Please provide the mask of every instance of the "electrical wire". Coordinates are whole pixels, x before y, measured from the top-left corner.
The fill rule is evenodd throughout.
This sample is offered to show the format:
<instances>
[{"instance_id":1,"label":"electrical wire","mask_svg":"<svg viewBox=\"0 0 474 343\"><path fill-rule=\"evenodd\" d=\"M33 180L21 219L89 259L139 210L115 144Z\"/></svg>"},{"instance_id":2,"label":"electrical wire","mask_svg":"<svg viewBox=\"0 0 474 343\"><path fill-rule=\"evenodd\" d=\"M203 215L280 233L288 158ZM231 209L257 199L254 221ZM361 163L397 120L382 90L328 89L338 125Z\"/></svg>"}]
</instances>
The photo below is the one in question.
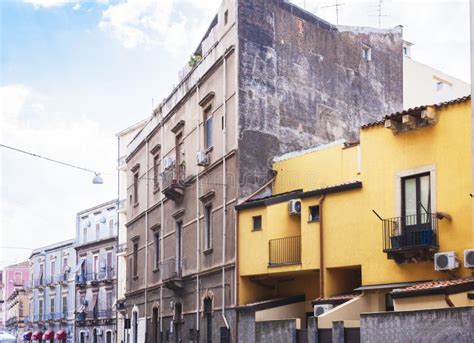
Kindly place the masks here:
<instances>
[{"instance_id":1,"label":"electrical wire","mask_svg":"<svg viewBox=\"0 0 474 343\"><path fill-rule=\"evenodd\" d=\"M89 169L78 166L64 162L50 158L46 157L30 152L23 150L10 146L2 144L0 144L0 148L1 147L8 149L25 154L35 157L44 159L49 161L52 162L67 166L81 170L93 173L98 176L100 173Z\"/></svg>"}]
</instances>

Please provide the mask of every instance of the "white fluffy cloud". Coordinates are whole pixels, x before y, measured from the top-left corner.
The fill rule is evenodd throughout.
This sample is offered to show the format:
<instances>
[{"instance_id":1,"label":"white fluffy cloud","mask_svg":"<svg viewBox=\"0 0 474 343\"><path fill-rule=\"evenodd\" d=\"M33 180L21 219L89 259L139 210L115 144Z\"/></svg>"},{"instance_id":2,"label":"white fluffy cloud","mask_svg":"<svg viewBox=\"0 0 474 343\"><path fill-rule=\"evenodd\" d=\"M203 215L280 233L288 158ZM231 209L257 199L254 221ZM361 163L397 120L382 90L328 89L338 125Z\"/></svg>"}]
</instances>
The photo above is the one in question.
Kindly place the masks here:
<instances>
[{"instance_id":1,"label":"white fluffy cloud","mask_svg":"<svg viewBox=\"0 0 474 343\"><path fill-rule=\"evenodd\" d=\"M214 14L215 14L221 1L215 0L127 0L117 4L111 5L103 12L102 19L99 25L101 29L111 33L124 47L131 48L139 46L149 47L158 46L165 48L168 52L177 52L184 48L191 49L197 44ZM186 16L183 12L188 11Z\"/></svg>"},{"instance_id":2,"label":"white fluffy cloud","mask_svg":"<svg viewBox=\"0 0 474 343\"><path fill-rule=\"evenodd\" d=\"M23 2L28 3L32 5L36 8L47 8L60 7L65 5L69 5L73 4L72 10L76 11L80 9L80 3L88 2L92 2L104 4L108 3L108 0L23 0Z\"/></svg>"},{"instance_id":3,"label":"white fluffy cloud","mask_svg":"<svg viewBox=\"0 0 474 343\"><path fill-rule=\"evenodd\" d=\"M24 85L10 85L0 88L0 143L105 173L105 185L92 185L93 175L0 147L0 192L2 196L0 203L0 246L35 247L74 237L75 229L75 213L82 209L113 198L116 193L114 175L116 156L116 140L113 134L85 115L66 120L65 114L54 111L55 99L44 95ZM16 250L0 249L0 266L18 261L29 254L29 250Z\"/></svg>"}]
</instances>

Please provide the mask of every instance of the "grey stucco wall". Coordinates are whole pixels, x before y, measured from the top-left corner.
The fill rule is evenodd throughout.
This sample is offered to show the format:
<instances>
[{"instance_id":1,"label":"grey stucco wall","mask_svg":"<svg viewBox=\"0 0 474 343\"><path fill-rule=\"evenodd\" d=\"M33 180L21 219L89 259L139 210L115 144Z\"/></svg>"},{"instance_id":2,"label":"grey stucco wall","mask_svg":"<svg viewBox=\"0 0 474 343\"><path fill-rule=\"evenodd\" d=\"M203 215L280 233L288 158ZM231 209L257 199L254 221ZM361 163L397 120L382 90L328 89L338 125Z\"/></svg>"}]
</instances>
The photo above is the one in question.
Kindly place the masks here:
<instances>
[{"instance_id":1,"label":"grey stucco wall","mask_svg":"<svg viewBox=\"0 0 474 343\"><path fill-rule=\"evenodd\" d=\"M296 320L287 319L289 320L284 320L264 321L255 323L255 342L258 343L270 342L275 343L296 343Z\"/></svg>"},{"instance_id":2,"label":"grey stucco wall","mask_svg":"<svg viewBox=\"0 0 474 343\"><path fill-rule=\"evenodd\" d=\"M474 307L463 307L461 308L452 308L428 310L416 311L394 312L365 314L361 314L361 342L373 343L384 342L402 343L411 342L417 342L421 343L426 342L434 343L455 342L459 343L468 342L474 342Z\"/></svg>"},{"instance_id":3,"label":"grey stucco wall","mask_svg":"<svg viewBox=\"0 0 474 343\"><path fill-rule=\"evenodd\" d=\"M402 108L402 81L403 76L402 37L401 30L380 31L368 29L358 30L336 27L283 0L238 0L239 64L238 68L239 100L239 151L240 197L249 194L269 178L269 162L274 156L294 150L302 149L344 138L348 140L358 139L359 125ZM372 59L368 62L362 58L362 49L366 46L371 49Z\"/></svg>"}]
</instances>

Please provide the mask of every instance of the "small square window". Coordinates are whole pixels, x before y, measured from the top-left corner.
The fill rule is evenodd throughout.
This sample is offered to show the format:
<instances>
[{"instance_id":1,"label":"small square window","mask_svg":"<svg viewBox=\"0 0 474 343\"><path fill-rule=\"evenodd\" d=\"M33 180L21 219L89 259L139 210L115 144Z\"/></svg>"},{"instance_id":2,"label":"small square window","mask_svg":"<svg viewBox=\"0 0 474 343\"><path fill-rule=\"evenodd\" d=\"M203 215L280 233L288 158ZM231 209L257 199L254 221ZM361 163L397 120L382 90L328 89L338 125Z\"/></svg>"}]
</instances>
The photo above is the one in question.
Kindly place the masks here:
<instances>
[{"instance_id":1,"label":"small square window","mask_svg":"<svg viewBox=\"0 0 474 343\"><path fill-rule=\"evenodd\" d=\"M262 229L262 216L255 216L251 219L253 219L253 231L260 230Z\"/></svg>"},{"instance_id":2,"label":"small square window","mask_svg":"<svg viewBox=\"0 0 474 343\"><path fill-rule=\"evenodd\" d=\"M320 209L318 204L317 206L313 206L309 207L309 221L319 221L320 219Z\"/></svg>"},{"instance_id":3,"label":"small square window","mask_svg":"<svg viewBox=\"0 0 474 343\"><path fill-rule=\"evenodd\" d=\"M367 47L363 47L362 51L362 55L363 59L368 60L366 61L371 61L371 48Z\"/></svg>"}]
</instances>

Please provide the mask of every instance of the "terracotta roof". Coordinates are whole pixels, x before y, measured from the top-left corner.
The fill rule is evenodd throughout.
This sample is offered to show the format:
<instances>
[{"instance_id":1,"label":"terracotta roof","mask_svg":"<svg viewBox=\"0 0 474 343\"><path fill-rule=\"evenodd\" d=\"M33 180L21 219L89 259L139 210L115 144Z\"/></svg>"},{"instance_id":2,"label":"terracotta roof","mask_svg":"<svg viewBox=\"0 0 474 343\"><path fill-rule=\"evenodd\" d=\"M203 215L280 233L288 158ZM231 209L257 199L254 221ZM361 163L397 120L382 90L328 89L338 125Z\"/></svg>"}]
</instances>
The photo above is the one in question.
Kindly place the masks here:
<instances>
[{"instance_id":1,"label":"terracotta roof","mask_svg":"<svg viewBox=\"0 0 474 343\"><path fill-rule=\"evenodd\" d=\"M305 294L293 296L279 298L269 299L252 303L247 304L238 306L236 308L237 311L259 311L272 308L283 306L291 304L305 301Z\"/></svg>"},{"instance_id":2,"label":"terracotta roof","mask_svg":"<svg viewBox=\"0 0 474 343\"><path fill-rule=\"evenodd\" d=\"M349 294L345 294L337 295L326 298L317 298L312 301L312 305L319 304L332 304L336 305L337 304L341 304L357 297L361 295L361 293L351 293Z\"/></svg>"},{"instance_id":3,"label":"terracotta roof","mask_svg":"<svg viewBox=\"0 0 474 343\"><path fill-rule=\"evenodd\" d=\"M426 295L447 294L451 294L474 290L474 277L469 278L463 278L443 280L437 280L421 283L404 288L399 289L395 289L390 293L393 298L398 298L418 296Z\"/></svg>"},{"instance_id":4,"label":"terracotta roof","mask_svg":"<svg viewBox=\"0 0 474 343\"><path fill-rule=\"evenodd\" d=\"M440 108L450 105L460 103L467 101L471 99L471 94L466 96L462 97L448 101L443 102L431 105L420 106L408 109L390 114L383 117L383 119L365 124L361 126L361 129L369 128L372 127L382 125L384 124L385 120L399 118L404 115L409 114L414 114L425 110L429 107Z\"/></svg>"}]
</instances>

